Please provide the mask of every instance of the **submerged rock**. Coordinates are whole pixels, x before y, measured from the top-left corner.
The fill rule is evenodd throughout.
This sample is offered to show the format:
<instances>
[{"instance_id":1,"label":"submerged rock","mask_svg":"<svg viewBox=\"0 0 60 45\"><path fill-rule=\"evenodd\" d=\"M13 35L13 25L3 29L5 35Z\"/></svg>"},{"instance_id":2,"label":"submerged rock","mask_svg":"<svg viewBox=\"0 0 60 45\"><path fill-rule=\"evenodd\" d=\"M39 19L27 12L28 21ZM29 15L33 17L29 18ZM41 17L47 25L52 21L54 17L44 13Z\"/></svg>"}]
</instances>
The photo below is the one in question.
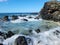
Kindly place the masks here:
<instances>
[{"instance_id":1,"label":"submerged rock","mask_svg":"<svg viewBox=\"0 0 60 45\"><path fill-rule=\"evenodd\" d=\"M50 2L46 2L44 5L44 6L40 12L39 15L40 16L44 19L49 20L60 21L60 2L56 1L58 2L52 2L54 1Z\"/></svg>"}]
</instances>

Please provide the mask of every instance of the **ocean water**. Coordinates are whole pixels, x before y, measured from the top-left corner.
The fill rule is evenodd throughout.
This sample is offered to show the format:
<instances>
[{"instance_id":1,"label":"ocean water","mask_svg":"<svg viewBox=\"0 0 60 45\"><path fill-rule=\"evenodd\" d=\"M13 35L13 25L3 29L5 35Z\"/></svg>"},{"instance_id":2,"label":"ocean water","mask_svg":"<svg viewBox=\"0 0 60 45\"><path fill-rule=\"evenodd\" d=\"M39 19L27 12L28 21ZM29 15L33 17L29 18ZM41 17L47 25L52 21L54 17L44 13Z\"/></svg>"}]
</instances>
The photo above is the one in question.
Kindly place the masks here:
<instances>
[{"instance_id":1,"label":"ocean water","mask_svg":"<svg viewBox=\"0 0 60 45\"><path fill-rule=\"evenodd\" d=\"M20 34L27 35L29 36L29 39L31 37L32 40L33 40L33 45L59 45L59 42L60 40L59 39L60 39L60 35L57 36L57 35L55 35L53 34L54 31L59 30L60 31L60 25L53 21L43 20L41 17L40 19L34 19L37 16L32 14L24 14L24 16L22 16L22 19L26 18L25 19L28 19L28 21L23 21L20 19L21 17L18 16L20 18L16 20L11 20L6 22L5 21L0 21L0 30L1 32L7 33L8 31L12 31L13 33L21 35ZM38 34L36 32L33 32L33 34L29 35L30 33L29 33L29 30L32 30L35 31L35 30L40 29L41 32ZM31 18L31 19L27 18L29 16L33 15L33 18ZM8 43L8 41L6 39L4 43ZM0 15L0 17L6 16L5 15ZM11 38L11 40L9 39L9 41L14 40L12 39L14 36ZM13 14L10 14L8 16L12 16ZM32 45L32 44L28 44L28 45ZM21 16L21 14L19 14ZM10 41L9 43L11 43ZM11 45L11 44L8 44ZM27 15L25 16L25 15ZM40 42L40 41L42 41ZM7 15L7 14L6 14ZM15 15L16 15L16 14ZM27 17L26 16L27 16ZM58 37L59 37L59 38ZM39 43L38 43L39 42Z\"/></svg>"},{"instance_id":2,"label":"ocean water","mask_svg":"<svg viewBox=\"0 0 60 45\"><path fill-rule=\"evenodd\" d=\"M11 15L22 16L33 15L37 15L39 13L0 13L0 18L1 18L5 16L13 16Z\"/></svg>"},{"instance_id":3,"label":"ocean water","mask_svg":"<svg viewBox=\"0 0 60 45\"><path fill-rule=\"evenodd\" d=\"M14 20L6 22L2 21L0 21L0 31L6 32L11 31L15 32L16 33L25 33L23 34L28 33L30 33L27 31L31 30L35 30L40 29L42 33L43 32L46 31L50 29L55 28L58 26L60 26L54 22L45 20L38 20L34 19L34 18L37 14L24 13L4 13L2 14L1 12L0 17L2 18L7 15L9 16L9 17L13 15L17 15L19 17L20 16L24 17L24 18L21 19L23 19L25 18L26 19L31 20L29 21L21 21L20 19L16 20L12 21ZM32 19L26 18L26 15L27 16L32 16L33 14L33 17ZM25 29L26 32L24 32ZM24 16L22 16L22 15L23 15ZM40 17L40 19L41 19L41 18ZM35 20L36 20L36 21L35 22ZM21 18L21 17L20 17L20 18Z\"/></svg>"},{"instance_id":4,"label":"ocean water","mask_svg":"<svg viewBox=\"0 0 60 45\"><path fill-rule=\"evenodd\" d=\"M32 19L29 19L32 21L23 21L19 20L13 21L3 22L5 21L0 21L0 31L5 32L11 31L16 33L17 34L22 33L26 34L30 32L27 31L31 30L35 30L40 29L42 31L40 32L48 31L50 29L55 28L60 26L54 22L50 21L42 20L36 20L36 21ZM25 33L25 31L26 31L26 32Z\"/></svg>"}]
</instances>

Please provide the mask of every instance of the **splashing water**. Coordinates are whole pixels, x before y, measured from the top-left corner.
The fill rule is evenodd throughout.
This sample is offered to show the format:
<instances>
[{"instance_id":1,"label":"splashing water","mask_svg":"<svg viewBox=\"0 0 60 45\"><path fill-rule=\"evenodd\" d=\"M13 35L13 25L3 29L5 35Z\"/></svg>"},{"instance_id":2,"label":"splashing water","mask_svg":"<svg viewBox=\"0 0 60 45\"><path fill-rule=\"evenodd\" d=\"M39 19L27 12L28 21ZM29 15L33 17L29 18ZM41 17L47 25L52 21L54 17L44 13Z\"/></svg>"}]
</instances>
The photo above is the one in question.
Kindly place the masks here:
<instances>
[{"instance_id":1,"label":"splashing water","mask_svg":"<svg viewBox=\"0 0 60 45\"><path fill-rule=\"evenodd\" d=\"M14 32L15 34L18 34L18 35L15 36L13 36L11 38L8 38L8 39L4 40L4 42L3 43L6 45L8 45L9 42L9 45L13 45L14 44L14 41L11 40L15 40L18 36L23 36L23 35L19 35L19 34L24 34L25 37L27 37L28 36L28 38L30 38L32 40L31 43L28 43L28 45L60 45L59 41L60 42L60 25L57 24L58 24L52 21L46 21L46 20L37 20L37 21L25 21L20 23L19 20L15 20L18 21L17 23L12 23L11 21L10 22L4 22L2 21L0 22L0 31L2 31L2 32L8 32L8 31L11 31ZM40 33L35 32L35 30L40 29L41 32ZM33 30L31 34L29 33L29 30ZM26 36L26 34L28 35ZM4 43L7 43L7 44ZM19 23L18 22L19 22ZM27 39L26 39L27 40ZM13 43L13 44L12 44ZM33 43L33 44L32 44Z\"/></svg>"}]
</instances>

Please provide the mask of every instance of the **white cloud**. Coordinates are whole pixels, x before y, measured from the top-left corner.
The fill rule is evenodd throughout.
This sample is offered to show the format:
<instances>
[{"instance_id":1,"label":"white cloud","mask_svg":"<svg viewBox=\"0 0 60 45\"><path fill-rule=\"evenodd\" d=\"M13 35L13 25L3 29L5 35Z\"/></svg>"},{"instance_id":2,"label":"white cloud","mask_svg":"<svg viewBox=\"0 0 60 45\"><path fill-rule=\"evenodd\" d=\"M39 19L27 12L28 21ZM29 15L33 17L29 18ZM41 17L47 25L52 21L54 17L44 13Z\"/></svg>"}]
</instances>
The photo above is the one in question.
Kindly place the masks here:
<instances>
[{"instance_id":1,"label":"white cloud","mask_svg":"<svg viewBox=\"0 0 60 45\"><path fill-rule=\"evenodd\" d=\"M0 2L4 2L8 0L0 0Z\"/></svg>"}]
</instances>

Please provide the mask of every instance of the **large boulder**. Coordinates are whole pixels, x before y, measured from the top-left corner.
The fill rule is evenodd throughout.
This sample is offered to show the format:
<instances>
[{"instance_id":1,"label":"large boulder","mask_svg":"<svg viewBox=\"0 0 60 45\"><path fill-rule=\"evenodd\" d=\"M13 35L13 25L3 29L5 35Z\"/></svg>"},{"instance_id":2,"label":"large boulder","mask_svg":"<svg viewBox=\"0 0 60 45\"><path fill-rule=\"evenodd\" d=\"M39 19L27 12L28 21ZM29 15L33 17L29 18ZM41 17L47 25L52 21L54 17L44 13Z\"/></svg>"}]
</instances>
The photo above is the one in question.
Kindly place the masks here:
<instances>
[{"instance_id":1,"label":"large boulder","mask_svg":"<svg viewBox=\"0 0 60 45\"><path fill-rule=\"evenodd\" d=\"M8 37L5 38L9 38L15 34L11 31L7 31L9 32L5 35Z\"/></svg>"},{"instance_id":2,"label":"large boulder","mask_svg":"<svg viewBox=\"0 0 60 45\"><path fill-rule=\"evenodd\" d=\"M4 16L3 19L3 21L9 21L9 20L8 16Z\"/></svg>"},{"instance_id":3,"label":"large boulder","mask_svg":"<svg viewBox=\"0 0 60 45\"><path fill-rule=\"evenodd\" d=\"M13 15L12 18L12 20L14 20L18 19L18 16Z\"/></svg>"},{"instance_id":4,"label":"large boulder","mask_svg":"<svg viewBox=\"0 0 60 45\"><path fill-rule=\"evenodd\" d=\"M58 2L52 2L54 1L50 2L46 2L44 5L44 6L39 13L39 16L43 17L41 18L44 19L49 20L60 21L60 2L56 1Z\"/></svg>"},{"instance_id":5,"label":"large boulder","mask_svg":"<svg viewBox=\"0 0 60 45\"><path fill-rule=\"evenodd\" d=\"M24 36L20 36L16 39L15 43L17 43L14 45L28 45L26 40Z\"/></svg>"}]
</instances>

